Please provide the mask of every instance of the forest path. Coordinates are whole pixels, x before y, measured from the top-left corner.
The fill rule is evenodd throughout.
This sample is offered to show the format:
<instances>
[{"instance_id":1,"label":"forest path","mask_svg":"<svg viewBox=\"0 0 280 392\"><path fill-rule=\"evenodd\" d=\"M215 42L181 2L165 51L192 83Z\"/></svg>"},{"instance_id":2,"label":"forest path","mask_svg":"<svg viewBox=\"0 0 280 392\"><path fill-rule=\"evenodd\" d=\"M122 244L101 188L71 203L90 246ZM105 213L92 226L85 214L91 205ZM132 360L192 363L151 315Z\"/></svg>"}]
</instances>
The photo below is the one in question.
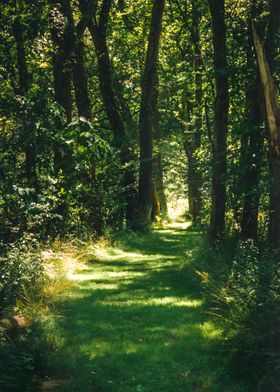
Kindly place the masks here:
<instances>
[{"instance_id":1,"label":"forest path","mask_svg":"<svg viewBox=\"0 0 280 392\"><path fill-rule=\"evenodd\" d=\"M88 247L86 251L86 260L70 276L74 283L62 301L64 317L60 325L59 350L50 354L48 359L51 377L58 380L68 378L68 382L59 382L56 388L44 388L58 391L81 392L95 391L100 392L156 392L239 391L237 384L231 383L229 387L218 383L224 368L222 358L217 358L217 353L213 348L220 338L220 333L207 318L200 292L199 283L193 270L188 266L186 253L190 252L201 242L201 235L187 230L186 223L169 225L164 229L158 229L147 235L126 235L119 237L113 246Z\"/></svg>"}]
</instances>

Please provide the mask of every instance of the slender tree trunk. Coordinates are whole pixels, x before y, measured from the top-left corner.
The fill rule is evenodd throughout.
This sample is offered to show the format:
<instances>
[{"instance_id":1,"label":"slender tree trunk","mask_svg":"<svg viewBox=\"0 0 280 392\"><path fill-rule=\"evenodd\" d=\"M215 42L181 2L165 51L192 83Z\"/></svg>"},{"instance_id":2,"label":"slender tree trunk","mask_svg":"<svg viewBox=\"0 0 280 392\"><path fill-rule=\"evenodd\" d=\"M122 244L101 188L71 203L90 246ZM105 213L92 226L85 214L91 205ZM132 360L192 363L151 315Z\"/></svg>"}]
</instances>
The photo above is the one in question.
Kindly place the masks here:
<instances>
[{"instance_id":1,"label":"slender tree trunk","mask_svg":"<svg viewBox=\"0 0 280 392\"><path fill-rule=\"evenodd\" d=\"M72 88L71 59L70 61L72 47L71 46L71 38L65 24L65 18L63 14L63 6L57 2L57 4L52 8L50 17L51 27L51 35L53 43L53 72L54 94L55 101L59 104L63 111L66 118L64 122L59 114L56 119L56 129L61 132L72 119L72 96L71 92ZM72 152L69 146L59 143L54 146L54 168L57 176L62 178L59 184L59 187L63 188L64 192L57 208L57 213L66 218L68 213L68 207L66 199L72 185L74 168Z\"/></svg>"},{"instance_id":2,"label":"slender tree trunk","mask_svg":"<svg viewBox=\"0 0 280 392\"><path fill-rule=\"evenodd\" d=\"M192 47L192 54L189 63L189 67L192 67L194 78L194 93L187 102L183 102L182 118L187 118L188 126L182 125L183 137L183 145L187 159L187 176L188 202L188 208L193 224L196 225L200 223L201 219L202 195L201 197L202 180L202 176L198 154L201 144L202 118L202 74L203 62L200 43L200 29L201 13L195 0L191 0L191 22L189 22L189 17L186 13L182 14L184 22L190 32L190 39Z\"/></svg>"},{"instance_id":3,"label":"slender tree trunk","mask_svg":"<svg viewBox=\"0 0 280 392\"><path fill-rule=\"evenodd\" d=\"M92 122L92 115L91 102L88 89L88 84L87 77L84 65L84 43L82 37L77 36L76 38L74 55L73 58L73 81L75 93L75 98L79 116L84 118Z\"/></svg>"},{"instance_id":4,"label":"slender tree trunk","mask_svg":"<svg viewBox=\"0 0 280 392\"><path fill-rule=\"evenodd\" d=\"M195 78L195 102L190 113L190 122L192 125L191 136L191 140L189 144L187 156L188 158L188 179L189 201L190 211L192 218L193 225L199 224L201 220L202 195L201 197L202 177L198 156L198 152L201 146L202 116L202 72L203 62L200 44L200 33L199 29L201 16L197 7L196 2L192 0L192 15L191 38L194 54L194 63L193 67ZM187 146L185 144L185 152L186 150Z\"/></svg>"},{"instance_id":5,"label":"slender tree trunk","mask_svg":"<svg viewBox=\"0 0 280 392\"><path fill-rule=\"evenodd\" d=\"M133 167L133 158L128 146L129 142L126 134L125 125L118 108L117 99L113 86L111 65L105 36L99 35L97 29L94 31L91 25L90 30L95 46L97 57L100 88L103 101L110 125L115 137L116 146L120 149L120 154L121 164L125 167L123 175L123 181L122 185L126 203L126 219L128 226L131 226L134 218L135 202L134 186L135 182L135 177Z\"/></svg>"},{"instance_id":6,"label":"slender tree trunk","mask_svg":"<svg viewBox=\"0 0 280 392\"><path fill-rule=\"evenodd\" d=\"M153 142L153 100L154 90L156 83L159 46L160 37L165 0L154 0L153 5L150 31L148 40L148 44L144 72L142 79L141 88L142 94L141 101L139 122L140 138L140 164L139 187L138 214L137 220L139 226L144 228L150 224L151 220L153 193L152 162Z\"/></svg>"},{"instance_id":7,"label":"slender tree trunk","mask_svg":"<svg viewBox=\"0 0 280 392\"><path fill-rule=\"evenodd\" d=\"M91 35L94 45L97 58L98 75L101 95L105 109L115 140L116 147L120 150L120 157L121 163L124 167L122 184L123 192L126 204L126 221L128 226L131 226L134 219L135 203L135 193L134 189L135 183L135 177L133 165L133 157L129 147L129 137L126 133L125 123L118 108L117 94L113 85L113 81L112 68L107 43L107 26L109 14L111 6L111 0L103 0L100 11L99 20L97 24L95 1L91 4L84 0L80 0L80 8L83 15L87 22L87 26Z\"/></svg>"},{"instance_id":8,"label":"slender tree trunk","mask_svg":"<svg viewBox=\"0 0 280 392\"><path fill-rule=\"evenodd\" d=\"M264 137L261 127L263 121L262 117L261 102L262 97L260 93L261 84L258 77L254 58L251 26L249 26L248 33L247 60L247 64L250 71L250 75L247 82L246 100L247 110L246 128L241 145L241 163L242 179L241 181L244 194L243 203L243 208L241 226L241 237L244 239L252 238L257 240L258 226L259 192L259 186Z\"/></svg>"},{"instance_id":9,"label":"slender tree trunk","mask_svg":"<svg viewBox=\"0 0 280 392\"><path fill-rule=\"evenodd\" d=\"M279 73L280 67L279 55L280 33L280 0L269 0L269 21L268 26L267 37L265 45L265 50L268 62L272 76L277 72Z\"/></svg>"},{"instance_id":10,"label":"slender tree trunk","mask_svg":"<svg viewBox=\"0 0 280 392\"><path fill-rule=\"evenodd\" d=\"M75 100L79 117L91 122L92 120L92 115L91 102L88 87L88 82L84 62L84 47L83 36L86 26L82 18L76 26L74 20L71 5L69 0L61 0L61 4L63 13L67 19L68 23L68 45L71 50L70 57L75 95ZM90 165L90 170L84 169L81 174L81 180L88 189L90 189L85 196L84 204L90 212L86 218L86 223L100 236L103 232L103 224L102 209L101 196L98 190L98 187L96 175L96 161L94 156L92 156L89 163Z\"/></svg>"},{"instance_id":11,"label":"slender tree trunk","mask_svg":"<svg viewBox=\"0 0 280 392\"><path fill-rule=\"evenodd\" d=\"M162 158L162 150L161 145L162 139L158 106L159 80L157 72L156 79L154 89L152 105L153 117L153 136L155 147L155 152L153 158L153 180L154 184L153 195L153 199L152 218L153 220L160 215L163 219L168 217L167 204L164 187L163 171Z\"/></svg>"},{"instance_id":12,"label":"slender tree trunk","mask_svg":"<svg viewBox=\"0 0 280 392\"><path fill-rule=\"evenodd\" d=\"M91 103L88 89L87 80L84 64L84 48L82 38L78 36L75 44L73 73L73 77L76 101L79 116L91 122L92 120L92 116ZM85 182L90 186L90 193L88 202L90 213L88 218L89 222L88 222L92 229L100 236L103 232L103 220L101 195L98 189L98 185L96 175L96 160L94 156L91 157L91 168L90 173L85 173Z\"/></svg>"},{"instance_id":13,"label":"slender tree trunk","mask_svg":"<svg viewBox=\"0 0 280 392\"><path fill-rule=\"evenodd\" d=\"M265 49L270 72L272 76L271 81L273 85L270 89L275 91L270 92L271 97L270 100L277 101L269 105L268 100L268 94L265 94L267 113L270 118L268 121L270 132L269 169L270 167L270 211L269 234L268 232L269 241L275 246L280 247L280 155L279 149L280 131L280 111L276 97L275 86L273 82L273 75L279 73L280 69L279 52L278 50L280 42L280 2L277 0L269 0L269 5L270 11L269 18L268 31ZM271 115L269 108L269 106L273 106L273 109L276 125L278 129L278 139L275 135L275 129L271 121Z\"/></svg>"},{"instance_id":14,"label":"slender tree trunk","mask_svg":"<svg viewBox=\"0 0 280 392\"><path fill-rule=\"evenodd\" d=\"M66 118L66 122L69 123L72 118L72 106L71 91L72 87L71 62L72 42L71 37L71 33L66 24L64 18L63 7L58 0L57 5L51 9L51 35L54 47L53 56L53 67L54 89L55 100L64 110ZM60 127L65 124L59 124Z\"/></svg>"},{"instance_id":15,"label":"slender tree trunk","mask_svg":"<svg viewBox=\"0 0 280 392\"><path fill-rule=\"evenodd\" d=\"M212 19L214 58L215 77L216 89L214 120L214 146L212 176L212 208L211 213L210 236L211 242L216 240L224 234L225 226L226 194L226 181L227 161L226 157L227 151L227 136L229 103L228 82L227 69L226 46L226 32L225 19L224 0L208 0Z\"/></svg>"},{"instance_id":16,"label":"slender tree trunk","mask_svg":"<svg viewBox=\"0 0 280 392\"><path fill-rule=\"evenodd\" d=\"M264 49L253 24L254 45L258 61L259 68L264 94L267 118L270 135L270 142L269 161L271 178L270 179L270 213L269 232L268 236L271 243L276 247L280 247L280 109L277 98L273 79L271 75L270 68L265 55Z\"/></svg>"},{"instance_id":17,"label":"slender tree trunk","mask_svg":"<svg viewBox=\"0 0 280 392\"><path fill-rule=\"evenodd\" d=\"M269 241L276 247L280 247L280 107L279 107L274 84L269 65L267 61L264 49L253 24L254 45L258 61L259 68L264 94L267 118L270 135L270 141L269 162L271 179L270 177L270 211L269 234L268 232Z\"/></svg>"},{"instance_id":18,"label":"slender tree trunk","mask_svg":"<svg viewBox=\"0 0 280 392\"><path fill-rule=\"evenodd\" d=\"M199 165L199 160L197 155L198 151L201 146L201 139L202 117L201 110L202 106L202 80L201 69L200 54L196 50L194 63L195 81L195 104L192 108L189 115L190 119L190 136L191 140L185 140L184 147L188 161L188 171L187 175L188 181L189 211L192 217L192 221L194 225L199 224L201 219L201 208L202 202L201 195L202 177Z\"/></svg>"},{"instance_id":19,"label":"slender tree trunk","mask_svg":"<svg viewBox=\"0 0 280 392\"><path fill-rule=\"evenodd\" d=\"M25 160L25 169L28 185L29 187L34 188L37 192L38 188L37 165L36 136L34 126L30 121L28 117L24 116L23 118L24 128L23 133ZM17 17L14 22L13 27L13 31L16 42L17 58L18 71L19 83L19 94L23 96L27 94L30 87L30 75L28 71L26 60L26 56L24 34L24 29L21 22L21 18Z\"/></svg>"}]
</instances>

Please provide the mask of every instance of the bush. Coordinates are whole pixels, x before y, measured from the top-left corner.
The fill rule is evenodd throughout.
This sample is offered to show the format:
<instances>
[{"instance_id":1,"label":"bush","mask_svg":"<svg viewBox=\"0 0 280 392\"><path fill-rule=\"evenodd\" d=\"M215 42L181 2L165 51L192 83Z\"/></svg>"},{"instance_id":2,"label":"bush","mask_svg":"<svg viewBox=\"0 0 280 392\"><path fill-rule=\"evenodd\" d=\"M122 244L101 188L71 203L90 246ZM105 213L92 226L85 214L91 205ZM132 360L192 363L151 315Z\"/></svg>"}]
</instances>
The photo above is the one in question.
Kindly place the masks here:
<instances>
[{"instance_id":1,"label":"bush","mask_svg":"<svg viewBox=\"0 0 280 392\"><path fill-rule=\"evenodd\" d=\"M0 311L7 307L10 307L14 306L17 300L21 296L23 292L43 278L43 268L40 254L37 248L37 242L31 238L23 238L21 241L9 246L0 258L0 274L1 278L0 285Z\"/></svg>"},{"instance_id":2,"label":"bush","mask_svg":"<svg viewBox=\"0 0 280 392\"><path fill-rule=\"evenodd\" d=\"M206 296L211 302L210 314L222 325L227 338L226 349L232 353L232 360L239 374L254 380L256 384L252 387L252 391L279 391L280 387L275 384L279 380L280 362L280 341L279 337L280 325L280 267L275 254L268 249L259 249L252 240L238 242L233 260L224 259L224 265L221 269L228 272L223 274L223 278L209 272L198 272L204 283Z\"/></svg>"}]
</instances>

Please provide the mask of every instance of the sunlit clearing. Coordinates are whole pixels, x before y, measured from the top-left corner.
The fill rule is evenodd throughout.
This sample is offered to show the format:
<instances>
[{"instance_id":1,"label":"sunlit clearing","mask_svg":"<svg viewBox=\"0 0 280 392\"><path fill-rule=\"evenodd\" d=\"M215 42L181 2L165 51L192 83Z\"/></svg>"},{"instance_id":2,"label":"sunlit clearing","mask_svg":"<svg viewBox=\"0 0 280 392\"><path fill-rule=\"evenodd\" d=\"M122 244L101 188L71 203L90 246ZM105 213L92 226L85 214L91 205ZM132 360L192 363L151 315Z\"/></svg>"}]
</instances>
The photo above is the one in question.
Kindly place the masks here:
<instances>
[{"instance_id":1,"label":"sunlit clearing","mask_svg":"<svg viewBox=\"0 0 280 392\"><path fill-rule=\"evenodd\" d=\"M176 199L168 202L168 210L169 218L173 221L179 220L178 219L178 218L185 215L187 210L188 210L188 204L186 199Z\"/></svg>"}]
</instances>

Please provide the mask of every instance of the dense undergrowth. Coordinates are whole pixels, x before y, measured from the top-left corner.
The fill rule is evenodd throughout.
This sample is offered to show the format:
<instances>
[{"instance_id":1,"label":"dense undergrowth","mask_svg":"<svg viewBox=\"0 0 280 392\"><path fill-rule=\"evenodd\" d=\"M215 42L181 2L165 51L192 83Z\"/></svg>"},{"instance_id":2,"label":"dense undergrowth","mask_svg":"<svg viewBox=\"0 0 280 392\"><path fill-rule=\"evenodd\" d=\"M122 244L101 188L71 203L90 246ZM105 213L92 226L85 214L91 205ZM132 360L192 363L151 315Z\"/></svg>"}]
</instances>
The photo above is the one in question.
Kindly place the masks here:
<instances>
[{"instance_id":1,"label":"dense undergrowth","mask_svg":"<svg viewBox=\"0 0 280 392\"><path fill-rule=\"evenodd\" d=\"M211 249L206 243L198 250L194 258L194 263L203 284L203 291L209 307L209 314L218 326L219 324L223 331L224 340L222 348L231 359L229 363L229 370L235 377L244 379L251 391L279 391L280 361L280 342L279 338L280 320L280 279L279 254L265 246L259 247L252 240L240 241L229 239L218 249Z\"/></svg>"},{"instance_id":2,"label":"dense undergrowth","mask_svg":"<svg viewBox=\"0 0 280 392\"><path fill-rule=\"evenodd\" d=\"M63 244L54 242L50 250L32 238L25 238L7 247L2 253L0 261L0 273L1 277L0 294L0 316L1 320L0 329L0 390L4 392L34 392L39 390L45 369L46 352L56 346L53 341L58 332L56 324L60 316L59 310L55 304L61 293L70 285L66 277L66 270L70 268L67 264L67 253L65 246L62 252L57 249ZM13 319L14 316L21 317L23 325Z\"/></svg>"}]
</instances>

